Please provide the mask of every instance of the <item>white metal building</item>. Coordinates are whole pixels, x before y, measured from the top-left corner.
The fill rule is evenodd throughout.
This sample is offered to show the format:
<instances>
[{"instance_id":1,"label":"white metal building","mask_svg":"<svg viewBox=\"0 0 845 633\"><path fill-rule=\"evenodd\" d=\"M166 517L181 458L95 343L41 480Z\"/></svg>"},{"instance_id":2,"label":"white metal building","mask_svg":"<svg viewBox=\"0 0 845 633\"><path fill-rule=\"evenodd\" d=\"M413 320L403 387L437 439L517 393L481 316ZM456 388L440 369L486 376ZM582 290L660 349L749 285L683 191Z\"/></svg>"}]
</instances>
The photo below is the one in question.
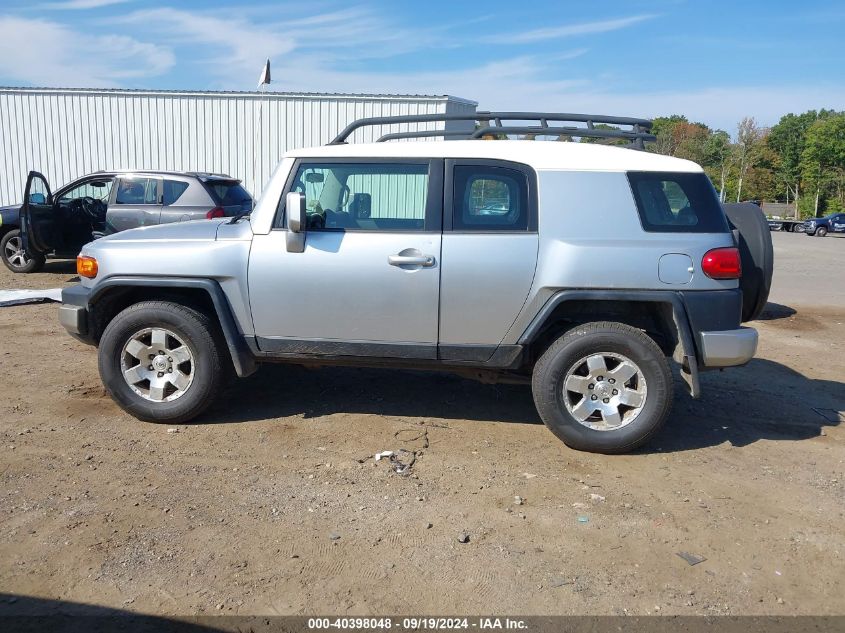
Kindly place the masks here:
<instances>
[{"instance_id":1,"label":"white metal building","mask_svg":"<svg viewBox=\"0 0 845 633\"><path fill-rule=\"evenodd\" d=\"M432 113L473 113L477 103L449 96L233 92L206 92L25 88L0 88L0 206L21 201L26 175L31 169L43 172L54 189L82 175L102 169L148 169L206 171L230 174L243 180L245 186L256 198L285 150L326 143L348 123L361 117ZM367 141L389 132L442 128L443 123L367 128L355 132L351 140Z\"/></svg>"}]
</instances>

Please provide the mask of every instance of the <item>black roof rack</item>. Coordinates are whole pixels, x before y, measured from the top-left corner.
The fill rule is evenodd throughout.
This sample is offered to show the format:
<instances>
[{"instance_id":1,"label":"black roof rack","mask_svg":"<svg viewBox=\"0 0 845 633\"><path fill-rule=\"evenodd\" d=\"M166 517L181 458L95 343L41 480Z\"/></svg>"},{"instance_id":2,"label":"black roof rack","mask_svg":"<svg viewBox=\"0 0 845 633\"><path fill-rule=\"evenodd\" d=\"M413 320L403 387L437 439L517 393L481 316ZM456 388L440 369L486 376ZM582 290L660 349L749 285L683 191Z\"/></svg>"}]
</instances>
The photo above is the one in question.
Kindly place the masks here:
<instances>
[{"instance_id":1,"label":"black roof rack","mask_svg":"<svg viewBox=\"0 0 845 633\"><path fill-rule=\"evenodd\" d=\"M363 118L350 123L329 144L344 144L355 130L368 126L410 123L464 121L476 123L474 130L455 130L441 129L388 133L378 138L377 142L401 139L432 137L444 137L470 139L480 139L491 136L515 134L538 136L560 136L623 139L629 140L635 149L644 149L644 142L657 140L650 132L653 123L645 119L599 115L564 113L522 112L498 112L481 111L468 114L434 114L390 116ZM596 128L597 124L628 126L629 129L610 129ZM562 123L582 123L586 125L559 125ZM524 125L529 121L537 121L538 125ZM502 122L518 122L517 126ZM549 121L558 124L550 126Z\"/></svg>"}]
</instances>

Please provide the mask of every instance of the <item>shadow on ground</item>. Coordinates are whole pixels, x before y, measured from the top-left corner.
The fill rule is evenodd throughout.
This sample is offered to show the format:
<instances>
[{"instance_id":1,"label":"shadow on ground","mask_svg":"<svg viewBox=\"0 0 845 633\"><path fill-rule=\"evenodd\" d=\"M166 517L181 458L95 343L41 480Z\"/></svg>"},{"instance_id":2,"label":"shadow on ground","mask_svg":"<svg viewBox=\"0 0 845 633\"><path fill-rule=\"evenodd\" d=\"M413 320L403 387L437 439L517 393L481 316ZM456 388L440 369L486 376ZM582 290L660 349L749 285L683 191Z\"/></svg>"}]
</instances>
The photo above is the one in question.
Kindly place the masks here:
<instances>
[{"instance_id":1,"label":"shadow on ground","mask_svg":"<svg viewBox=\"0 0 845 633\"><path fill-rule=\"evenodd\" d=\"M76 260L61 260L57 259L55 260L48 260L40 272L56 274L67 274L76 275Z\"/></svg>"},{"instance_id":2,"label":"shadow on ground","mask_svg":"<svg viewBox=\"0 0 845 633\"><path fill-rule=\"evenodd\" d=\"M757 320L765 321L769 321L787 318L794 316L797 312L794 308L776 303L768 302Z\"/></svg>"},{"instance_id":3,"label":"shadow on ground","mask_svg":"<svg viewBox=\"0 0 845 633\"><path fill-rule=\"evenodd\" d=\"M91 633L111 631L124 631L158 633L164 632L209 633L224 630L205 623L188 620L179 620L88 604L8 594L0 594L0 629L7 631L41 633L49 632L76 633Z\"/></svg>"},{"instance_id":4,"label":"shadow on ground","mask_svg":"<svg viewBox=\"0 0 845 633\"><path fill-rule=\"evenodd\" d=\"M451 420L469 420L527 424L540 424L529 387L521 385L488 385L443 373L376 369L343 368L305 369L297 366L267 365L249 379L236 381L226 398L203 417L203 423L237 423L302 415L307 419L339 413ZM845 411L845 383L811 379L783 365L764 359L756 359L744 367L702 374L703 397L692 401L677 381L673 411L665 428L642 452L670 452L692 450L728 442L737 446L744 446L760 440L802 440L819 436L824 427L840 424L839 411Z\"/></svg>"}]
</instances>

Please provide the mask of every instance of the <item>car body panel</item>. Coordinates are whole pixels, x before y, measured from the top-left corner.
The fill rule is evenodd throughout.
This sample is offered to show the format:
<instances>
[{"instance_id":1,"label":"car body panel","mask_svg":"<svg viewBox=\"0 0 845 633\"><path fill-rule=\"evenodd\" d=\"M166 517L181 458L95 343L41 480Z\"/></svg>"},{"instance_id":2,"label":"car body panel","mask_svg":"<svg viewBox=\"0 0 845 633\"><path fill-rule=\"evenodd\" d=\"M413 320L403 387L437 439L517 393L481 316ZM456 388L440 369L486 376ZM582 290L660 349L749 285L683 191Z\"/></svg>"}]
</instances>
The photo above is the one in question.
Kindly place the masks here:
<instances>
[{"instance_id":1,"label":"car body panel","mask_svg":"<svg viewBox=\"0 0 845 633\"><path fill-rule=\"evenodd\" d=\"M18 204L16 205L11 205L3 207L0 207L0 230L4 231L10 228L18 228L20 225L20 211L22 205Z\"/></svg>"},{"instance_id":2,"label":"car body panel","mask_svg":"<svg viewBox=\"0 0 845 633\"><path fill-rule=\"evenodd\" d=\"M254 236L249 265L249 283L253 321L256 335L264 338L325 339L354 342L385 343L430 347L429 357L436 357L439 291L441 234L437 233L415 232L364 232L314 231L307 234L304 252L296 253L286 251L286 229L276 229L268 234ZM388 257L412 248L435 259L432 266L402 268L388 264Z\"/></svg>"},{"instance_id":3,"label":"car body panel","mask_svg":"<svg viewBox=\"0 0 845 633\"><path fill-rule=\"evenodd\" d=\"M440 313L440 343L447 345L485 345L494 347L500 343L525 304L535 275L539 238L537 232L509 233L481 233L445 232L443 236Z\"/></svg>"},{"instance_id":4,"label":"car body panel","mask_svg":"<svg viewBox=\"0 0 845 633\"><path fill-rule=\"evenodd\" d=\"M109 277L154 276L170 277L204 278L216 281L224 291L240 330L245 335L253 335L252 320L249 308L248 288L245 282L252 234L247 218L232 227L222 227L229 219L195 221L134 229L104 237L84 246L80 254L96 257L101 273L96 279L81 278L81 285L92 289ZM227 239L216 240L218 229L227 233Z\"/></svg>"}]
</instances>

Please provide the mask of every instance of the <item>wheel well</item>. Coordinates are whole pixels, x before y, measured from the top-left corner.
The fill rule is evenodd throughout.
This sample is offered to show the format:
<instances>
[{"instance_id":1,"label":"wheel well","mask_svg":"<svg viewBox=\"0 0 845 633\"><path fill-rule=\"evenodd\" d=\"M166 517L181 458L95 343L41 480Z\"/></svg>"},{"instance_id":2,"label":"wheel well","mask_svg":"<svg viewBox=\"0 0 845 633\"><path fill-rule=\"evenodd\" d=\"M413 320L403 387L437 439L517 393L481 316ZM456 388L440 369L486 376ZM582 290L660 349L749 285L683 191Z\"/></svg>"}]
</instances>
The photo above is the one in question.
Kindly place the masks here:
<instances>
[{"instance_id":1,"label":"wheel well","mask_svg":"<svg viewBox=\"0 0 845 633\"><path fill-rule=\"evenodd\" d=\"M18 226L10 225L0 225L0 239L8 233L19 228Z\"/></svg>"},{"instance_id":2,"label":"wheel well","mask_svg":"<svg viewBox=\"0 0 845 633\"><path fill-rule=\"evenodd\" d=\"M90 335L97 344L105 329L114 317L128 307L136 303L149 300L168 301L193 308L204 313L214 320L219 326L219 319L210 296L203 288L167 288L139 286L109 288L89 306L90 322L89 320Z\"/></svg>"},{"instance_id":3,"label":"wheel well","mask_svg":"<svg viewBox=\"0 0 845 633\"><path fill-rule=\"evenodd\" d=\"M667 302L616 300L573 300L562 302L549 314L542 327L529 344L527 360L532 366L551 344L566 332L576 326L595 321L610 321L622 323L640 329L656 342L666 356L671 356L678 344L678 333L673 317L671 304Z\"/></svg>"}]
</instances>

